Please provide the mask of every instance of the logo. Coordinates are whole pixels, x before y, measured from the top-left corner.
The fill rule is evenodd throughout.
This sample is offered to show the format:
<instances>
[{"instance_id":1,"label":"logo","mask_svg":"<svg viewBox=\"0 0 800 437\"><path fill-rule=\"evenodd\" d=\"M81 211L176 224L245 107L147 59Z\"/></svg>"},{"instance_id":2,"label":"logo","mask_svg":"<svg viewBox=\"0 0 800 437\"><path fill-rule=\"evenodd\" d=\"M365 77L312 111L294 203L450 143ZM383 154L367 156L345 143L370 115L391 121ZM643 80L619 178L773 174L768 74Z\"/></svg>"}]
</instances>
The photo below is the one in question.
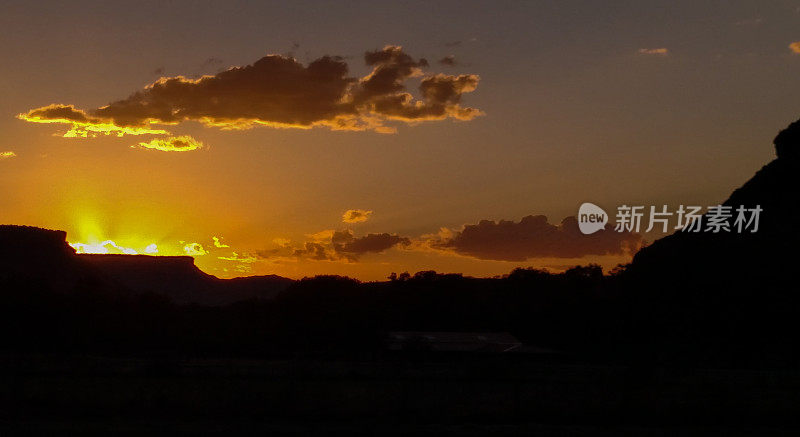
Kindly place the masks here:
<instances>
[{"instance_id":1,"label":"logo","mask_svg":"<svg viewBox=\"0 0 800 437\"><path fill-rule=\"evenodd\" d=\"M578 218L578 223L580 231L584 234L592 234L600 230L604 230L605 226L608 222L608 215L603 209L596 205L588 202L582 204L579 209Z\"/></svg>"},{"instance_id":2,"label":"logo","mask_svg":"<svg viewBox=\"0 0 800 437\"><path fill-rule=\"evenodd\" d=\"M649 220L644 220L648 210L644 205L631 206L627 205L618 206L614 231L637 233L641 231L648 232L655 230L665 234L673 230L684 232L736 233L757 232L759 228L760 214L764 211L760 205L749 207L742 205L735 207L731 205L709 205L704 212L704 207L680 204L677 210L671 211L667 205L662 205L658 208L652 204L649 208ZM579 228L582 233L588 235L604 229L609 220L608 214L600 207L587 201L580 206L577 219ZM674 216L676 223L673 227L671 221Z\"/></svg>"}]
</instances>

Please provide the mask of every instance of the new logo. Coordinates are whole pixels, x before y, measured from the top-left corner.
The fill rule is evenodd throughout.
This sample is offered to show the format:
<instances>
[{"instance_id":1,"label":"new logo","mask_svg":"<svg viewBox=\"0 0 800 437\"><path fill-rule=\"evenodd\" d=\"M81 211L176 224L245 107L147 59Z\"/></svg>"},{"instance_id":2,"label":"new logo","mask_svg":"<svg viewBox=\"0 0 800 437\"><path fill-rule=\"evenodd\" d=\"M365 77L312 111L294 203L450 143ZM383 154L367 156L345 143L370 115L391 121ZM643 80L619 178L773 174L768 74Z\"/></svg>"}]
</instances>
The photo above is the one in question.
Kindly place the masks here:
<instances>
[{"instance_id":1,"label":"new logo","mask_svg":"<svg viewBox=\"0 0 800 437\"><path fill-rule=\"evenodd\" d=\"M603 209L596 205L588 202L582 204L579 209L578 218L578 223L580 231L584 234L592 234L600 230L605 229L605 226L608 222L608 215Z\"/></svg>"}]
</instances>

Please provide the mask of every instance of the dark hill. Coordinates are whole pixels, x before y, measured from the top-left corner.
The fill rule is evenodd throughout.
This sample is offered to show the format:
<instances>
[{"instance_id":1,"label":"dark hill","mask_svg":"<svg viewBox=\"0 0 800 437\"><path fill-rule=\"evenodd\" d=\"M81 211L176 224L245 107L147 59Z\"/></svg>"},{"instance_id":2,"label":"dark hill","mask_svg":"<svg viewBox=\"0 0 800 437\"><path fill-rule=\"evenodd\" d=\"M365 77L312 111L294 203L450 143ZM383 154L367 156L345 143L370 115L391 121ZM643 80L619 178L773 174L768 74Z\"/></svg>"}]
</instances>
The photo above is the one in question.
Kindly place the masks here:
<instances>
[{"instance_id":1,"label":"dark hill","mask_svg":"<svg viewBox=\"0 0 800 437\"><path fill-rule=\"evenodd\" d=\"M800 121L792 124L774 139L778 158L767 164L740 188L736 189L723 204L732 207L735 216L735 210L741 205L751 208L757 205L762 208L758 232L743 232L697 233L679 232L659 240L637 253L631 266L631 270L652 274L662 272L678 272L708 276L720 274L715 280L737 280L740 275L776 277L788 272L782 269L794 262L800 237L797 221L800 213L800 133ZM734 231L734 219L728 221Z\"/></svg>"},{"instance_id":2,"label":"dark hill","mask_svg":"<svg viewBox=\"0 0 800 437\"><path fill-rule=\"evenodd\" d=\"M111 255L91 255L81 254L78 258L128 288L137 292L149 292L167 296L177 303L194 303L208 305L221 305L254 298L268 299L274 297L295 281L275 275L246 277L226 280L205 273L195 266L193 257L183 256Z\"/></svg>"},{"instance_id":3,"label":"dark hill","mask_svg":"<svg viewBox=\"0 0 800 437\"><path fill-rule=\"evenodd\" d=\"M66 243L66 232L48 230L27 226L1 225L0 230L0 262L4 274L11 274L47 270L55 268L62 268L74 261L75 250Z\"/></svg>"},{"instance_id":4,"label":"dark hill","mask_svg":"<svg viewBox=\"0 0 800 437\"><path fill-rule=\"evenodd\" d=\"M254 298L266 299L274 297L295 281L274 275L238 278L230 280L220 279L199 270L191 257L152 256L138 255L77 255L66 241L66 233L25 226L1 225L0 233L0 277L59 292L68 292L79 286L91 284L93 289L121 295L137 295L147 293L162 295L179 304L194 303L205 305L221 305Z\"/></svg>"},{"instance_id":5,"label":"dark hill","mask_svg":"<svg viewBox=\"0 0 800 437\"><path fill-rule=\"evenodd\" d=\"M800 311L796 265L800 233L797 222L800 206L800 121L791 124L774 139L778 158L766 165L741 187L735 190L723 204L733 208L733 217L728 220L732 232L677 232L655 242L637 253L625 274L627 290L625 304L630 305L631 317L630 323L642 337L640 343L663 349L660 353L671 354L664 349L685 347L706 355L728 354L728 360L737 355L785 356L796 355L797 317ZM762 209L757 232L736 232L735 224L736 210L740 205L750 208L758 206Z\"/></svg>"},{"instance_id":6,"label":"dark hill","mask_svg":"<svg viewBox=\"0 0 800 437\"><path fill-rule=\"evenodd\" d=\"M94 290L112 291L118 294L129 294L128 290L81 262L73 249L66 241L66 232L50 230L27 226L0 225L0 279L6 284L18 284L20 288L48 290L56 292L68 292L78 287L90 286Z\"/></svg>"}]
</instances>

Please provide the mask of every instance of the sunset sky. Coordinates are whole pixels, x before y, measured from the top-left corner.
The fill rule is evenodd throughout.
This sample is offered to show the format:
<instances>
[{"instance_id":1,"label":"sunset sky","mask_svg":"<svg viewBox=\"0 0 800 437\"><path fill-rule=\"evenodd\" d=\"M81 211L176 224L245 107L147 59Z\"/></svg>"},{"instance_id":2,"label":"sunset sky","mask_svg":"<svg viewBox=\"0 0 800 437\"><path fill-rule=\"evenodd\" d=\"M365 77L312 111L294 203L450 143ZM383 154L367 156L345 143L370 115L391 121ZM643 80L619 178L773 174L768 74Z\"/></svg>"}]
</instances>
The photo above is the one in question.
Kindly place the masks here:
<instances>
[{"instance_id":1,"label":"sunset sky","mask_svg":"<svg viewBox=\"0 0 800 437\"><path fill-rule=\"evenodd\" d=\"M595 261L609 267L629 261L633 249L657 236L604 232L583 236L569 219L583 202L594 202L612 213L618 205L717 204L775 155L770 143L777 132L800 116L800 0L765 2L712 1L616 2L405 2L392 5L375 3L159 2L3 2L0 17L0 211L0 222L65 230L76 248L91 251L107 240L106 251L194 256L203 271L222 277L273 273L294 278L319 274L342 274L366 280L384 279L390 272L430 270L488 276L506 273L518 265L557 269Z\"/></svg>"}]
</instances>

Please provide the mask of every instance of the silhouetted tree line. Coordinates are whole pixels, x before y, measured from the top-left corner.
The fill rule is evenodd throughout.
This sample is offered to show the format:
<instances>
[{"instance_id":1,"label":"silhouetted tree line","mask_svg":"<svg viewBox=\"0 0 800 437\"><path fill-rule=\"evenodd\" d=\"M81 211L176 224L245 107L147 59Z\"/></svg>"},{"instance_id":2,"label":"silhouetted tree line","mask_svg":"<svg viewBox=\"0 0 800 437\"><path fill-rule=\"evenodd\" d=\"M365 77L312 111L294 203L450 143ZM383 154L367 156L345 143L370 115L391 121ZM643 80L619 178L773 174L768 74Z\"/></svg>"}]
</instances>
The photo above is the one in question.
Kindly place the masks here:
<instances>
[{"instance_id":1,"label":"silhouetted tree line","mask_svg":"<svg viewBox=\"0 0 800 437\"><path fill-rule=\"evenodd\" d=\"M475 278L427 271L390 275L388 282L364 282L341 276L318 276L297 281L274 299L244 301L221 307L176 304L156 294L133 295L118 293L87 275L68 292L52 290L45 279L0 277L0 334L3 350L75 353L97 352L121 354L189 354L195 356L241 356L264 357L310 354L325 355L379 353L383 350L387 332L396 330L509 332L527 344L554 349L583 359L624 361L642 364L784 365L797 363L798 349L795 344L797 298L758 276L747 279L747 275L707 279L696 269L659 276L659 271L621 266L605 276L599 266L589 264L556 274L532 268L518 268L500 278Z\"/></svg>"},{"instance_id":2,"label":"silhouetted tree line","mask_svg":"<svg viewBox=\"0 0 800 437\"><path fill-rule=\"evenodd\" d=\"M387 282L362 282L341 276L320 276L302 279L272 300L249 300L222 307L180 306L156 294L133 295L118 293L89 276L78 281L71 291L52 290L45 279L8 277L0 279L0 323L3 348L19 350L75 352L95 350L119 353L128 353L181 351L202 354L272 355L290 352L321 353L381 350L386 332L394 330L457 331L508 331L527 343L567 350L596 336L598 318L605 318L607 313L598 309L609 306L608 285L615 277L603 276L600 266L575 267L560 275L534 269L517 269L505 276L496 278L474 278L431 271L397 275Z\"/></svg>"}]
</instances>

